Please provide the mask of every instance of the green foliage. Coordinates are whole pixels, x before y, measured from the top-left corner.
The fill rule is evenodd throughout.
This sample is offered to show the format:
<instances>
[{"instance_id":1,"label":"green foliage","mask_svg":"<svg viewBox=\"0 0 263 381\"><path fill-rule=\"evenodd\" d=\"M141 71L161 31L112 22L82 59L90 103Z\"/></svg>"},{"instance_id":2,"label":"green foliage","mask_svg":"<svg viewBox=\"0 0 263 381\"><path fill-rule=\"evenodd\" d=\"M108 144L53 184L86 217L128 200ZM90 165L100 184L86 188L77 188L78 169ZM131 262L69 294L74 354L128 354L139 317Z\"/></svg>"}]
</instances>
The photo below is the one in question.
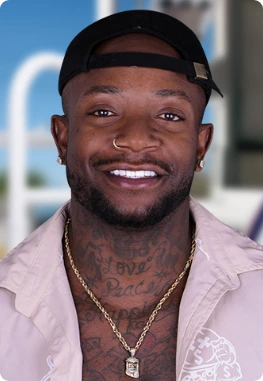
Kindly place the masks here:
<instances>
[{"instance_id":1,"label":"green foliage","mask_svg":"<svg viewBox=\"0 0 263 381\"><path fill-rule=\"evenodd\" d=\"M46 185L46 180L43 176L43 175L38 172L34 171L30 171L27 176L27 185L34 188L44 186ZM0 174L0 197L2 197L6 195L7 194L8 184L8 176L7 172L3 172L1 173Z\"/></svg>"},{"instance_id":2,"label":"green foliage","mask_svg":"<svg viewBox=\"0 0 263 381\"><path fill-rule=\"evenodd\" d=\"M1 198L5 193L6 195L7 189L7 183L8 179L7 177L7 173L3 172L5 173L0 173L0 194Z\"/></svg>"},{"instance_id":3,"label":"green foliage","mask_svg":"<svg viewBox=\"0 0 263 381\"><path fill-rule=\"evenodd\" d=\"M27 183L29 187L41 187L46 185L46 181L42 174L39 174L41 173L34 171L32 171L28 173Z\"/></svg>"}]
</instances>

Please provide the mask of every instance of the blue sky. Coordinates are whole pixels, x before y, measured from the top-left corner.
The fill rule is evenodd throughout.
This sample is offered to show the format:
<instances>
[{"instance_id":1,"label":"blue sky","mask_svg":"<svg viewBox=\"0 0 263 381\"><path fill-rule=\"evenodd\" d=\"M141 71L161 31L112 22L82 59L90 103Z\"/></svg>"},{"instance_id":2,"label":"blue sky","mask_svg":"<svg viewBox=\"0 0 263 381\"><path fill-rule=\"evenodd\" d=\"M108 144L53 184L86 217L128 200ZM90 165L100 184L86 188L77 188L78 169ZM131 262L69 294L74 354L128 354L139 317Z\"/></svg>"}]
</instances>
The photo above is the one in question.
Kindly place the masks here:
<instances>
[{"instance_id":1,"label":"blue sky","mask_svg":"<svg viewBox=\"0 0 263 381\"><path fill-rule=\"evenodd\" d=\"M0 130L7 129L6 108L8 101L8 91L11 79L17 69L26 58L38 52L48 51L63 54L72 38L82 29L95 20L96 14L96 0L47 0L43 1L21 0L8 0L1 5L0 12ZM62 113L60 97L57 91L58 72L45 72L38 77L31 90L28 114L28 128L32 129L43 125L48 131L50 122L50 116L55 113ZM59 167L56 163L56 148L52 149L42 150L30 149L28 157L29 167L42 172L47 177L47 181L55 185L65 184L64 168ZM118 11L134 8L136 2L131 0L118 1ZM7 166L7 149L0 148L0 172ZM205 47L210 57L211 53L211 33L207 33L210 37L205 43ZM149 7L150 1L146 0L143 3L143 8Z\"/></svg>"}]
</instances>

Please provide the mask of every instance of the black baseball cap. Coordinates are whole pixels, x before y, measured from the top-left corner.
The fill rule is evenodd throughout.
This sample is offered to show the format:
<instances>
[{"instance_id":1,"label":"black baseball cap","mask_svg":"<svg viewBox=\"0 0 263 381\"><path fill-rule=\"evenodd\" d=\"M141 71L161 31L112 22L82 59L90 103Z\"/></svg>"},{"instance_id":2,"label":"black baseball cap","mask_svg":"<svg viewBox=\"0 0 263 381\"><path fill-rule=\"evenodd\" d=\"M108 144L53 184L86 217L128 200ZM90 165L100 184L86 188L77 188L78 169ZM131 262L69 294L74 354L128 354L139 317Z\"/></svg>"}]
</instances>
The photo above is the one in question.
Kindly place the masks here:
<instances>
[{"instance_id":1,"label":"black baseball cap","mask_svg":"<svg viewBox=\"0 0 263 381\"><path fill-rule=\"evenodd\" d=\"M148 10L131 10L114 14L95 22L84 29L72 40L66 51L62 65L59 78L59 92L61 96L63 89L68 81L78 74L92 69L109 67L126 66L136 66L156 68L178 72L187 76L188 81L200 85L205 91L207 103L210 97L212 89L216 90L222 97L222 94L213 80L209 65L204 51L200 42L194 32L181 22L173 17L159 12ZM102 54L93 54L94 48L104 41L116 37L132 33L140 33L152 35L165 41L176 49L183 58L179 59L168 56L157 54L138 52L118 52Z\"/></svg>"}]
</instances>

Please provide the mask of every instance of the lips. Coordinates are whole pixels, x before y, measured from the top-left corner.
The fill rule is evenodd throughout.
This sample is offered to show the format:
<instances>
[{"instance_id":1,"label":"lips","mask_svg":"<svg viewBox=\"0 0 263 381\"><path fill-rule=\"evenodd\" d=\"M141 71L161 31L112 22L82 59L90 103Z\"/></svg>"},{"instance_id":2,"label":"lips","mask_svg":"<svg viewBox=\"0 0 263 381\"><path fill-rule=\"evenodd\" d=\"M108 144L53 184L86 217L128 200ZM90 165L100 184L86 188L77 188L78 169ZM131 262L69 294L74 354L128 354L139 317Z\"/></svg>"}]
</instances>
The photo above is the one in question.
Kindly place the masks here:
<instances>
[{"instance_id":1,"label":"lips","mask_svg":"<svg viewBox=\"0 0 263 381\"><path fill-rule=\"evenodd\" d=\"M105 161L104 163L101 162L96 165L95 166L98 171L106 177L109 186L113 185L116 188L129 190L150 189L164 183L169 175L168 169L166 171L163 164L162 166L152 162L146 162L134 163L122 161L108 162Z\"/></svg>"},{"instance_id":2,"label":"lips","mask_svg":"<svg viewBox=\"0 0 263 381\"><path fill-rule=\"evenodd\" d=\"M117 165L113 168L105 171L105 168L103 171L110 184L111 184L120 189L133 190L151 189L159 184L163 182L166 176L162 174L164 172L158 168L158 169L153 170L152 166L146 165L144 170L141 165L139 168L134 168L126 164L121 166Z\"/></svg>"},{"instance_id":3,"label":"lips","mask_svg":"<svg viewBox=\"0 0 263 381\"><path fill-rule=\"evenodd\" d=\"M101 171L110 173L117 176L123 176L131 178L151 177L158 176L167 176L170 172L170 168L165 168L165 164L159 165L153 162L135 163L121 162L117 161L115 162L111 161L112 162L108 163L107 162L95 164L95 168Z\"/></svg>"}]
</instances>

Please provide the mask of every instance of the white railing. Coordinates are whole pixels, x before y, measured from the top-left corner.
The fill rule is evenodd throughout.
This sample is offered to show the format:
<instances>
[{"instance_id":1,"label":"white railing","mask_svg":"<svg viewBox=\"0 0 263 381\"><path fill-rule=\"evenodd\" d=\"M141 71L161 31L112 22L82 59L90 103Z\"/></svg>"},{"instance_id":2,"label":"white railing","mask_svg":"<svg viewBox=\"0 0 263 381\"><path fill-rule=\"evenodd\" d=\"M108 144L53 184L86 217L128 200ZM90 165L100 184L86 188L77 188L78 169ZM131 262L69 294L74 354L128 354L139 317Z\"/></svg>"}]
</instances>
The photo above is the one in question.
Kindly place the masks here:
<instances>
[{"instance_id":1,"label":"white railing","mask_svg":"<svg viewBox=\"0 0 263 381\"><path fill-rule=\"evenodd\" d=\"M96 0L96 19L100 19L108 16L114 13L115 11L115 0Z\"/></svg>"},{"instance_id":2,"label":"white railing","mask_svg":"<svg viewBox=\"0 0 263 381\"><path fill-rule=\"evenodd\" d=\"M13 247L23 239L29 232L28 206L37 196L38 192L42 192L43 199L51 200L50 191L54 197L54 190L50 190L46 189L45 191L31 190L27 187L26 174L27 170L26 166L27 136L27 114L29 93L32 85L38 75L45 70L59 70L62 62L62 56L54 53L39 53L28 58L16 72L11 83L8 106L8 127L9 165L8 220L8 244L9 248ZM56 194L62 194L59 189Z\"/></svg>"}]
</instances>

